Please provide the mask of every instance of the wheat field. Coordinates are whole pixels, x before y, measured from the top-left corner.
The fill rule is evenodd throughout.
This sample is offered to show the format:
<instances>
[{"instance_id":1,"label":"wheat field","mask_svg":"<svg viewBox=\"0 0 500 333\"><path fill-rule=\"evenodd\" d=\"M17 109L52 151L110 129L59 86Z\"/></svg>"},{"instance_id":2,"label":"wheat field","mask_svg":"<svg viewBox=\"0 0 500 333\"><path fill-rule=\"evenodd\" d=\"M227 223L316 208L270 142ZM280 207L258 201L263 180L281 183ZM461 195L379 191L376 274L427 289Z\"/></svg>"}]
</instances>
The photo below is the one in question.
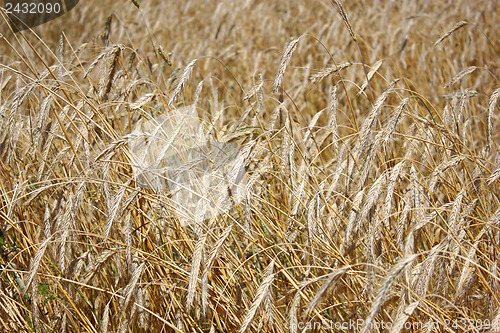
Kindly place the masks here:
<instances>
[{"instance_id":1,"label":"wheat field","mask_svg":"<svg viewBox=\"0 0 500 333\"><path fill-rule=\"evenodd\" d=\"M69 13L46 24L14 34L2 9L0 33L0 332L500 332L500 121L499 117L500 75L500 10L495 1L351 1L317 0L125 1L83 1ZM213 141L240 149L237 165L245 170L240 198L228 188L225 205L214 214L180 216L191 201L178 202L171 188L147 186L139 178L130 139L140 124L182 110L191 110L209 147ZM204 161L214 166L218 156Z\"/></svg>"}]
</instances>

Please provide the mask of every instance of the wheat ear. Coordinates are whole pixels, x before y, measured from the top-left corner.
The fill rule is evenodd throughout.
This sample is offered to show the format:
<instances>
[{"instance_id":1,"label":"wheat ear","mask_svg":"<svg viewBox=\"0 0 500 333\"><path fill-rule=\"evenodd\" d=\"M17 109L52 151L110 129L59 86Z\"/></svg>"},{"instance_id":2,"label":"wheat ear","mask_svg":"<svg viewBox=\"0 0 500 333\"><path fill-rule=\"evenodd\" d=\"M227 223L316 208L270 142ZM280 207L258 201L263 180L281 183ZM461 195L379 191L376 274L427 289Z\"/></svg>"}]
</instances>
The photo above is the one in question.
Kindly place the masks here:
<instances>
[{"instance_id":1,"label":"wheat ear","mask_svg":"<svg viewBox=\"0 0 500 333\"><path fill-rule=\"evenodd\" d=\"M204 233L198 241L195 246L195 250L194 250L191 270L189 280L188 292L187 297L186 308L190 309L193 304L197 283L202 261L204 254L204 247L207 237L208 233Z\"/></svg>"},{"instance_id":2,"label":"wheat ear","mask_svg":"<svg viewBox=\"0 0 500 333\"><path fill-rule=\"evenodd\" d=\"M174 102L181 91L183 86L184 86L191 76L193 68L198 60L199 59L194 59L186 66L182 75L174 91L173 92L171 97L168 103L169 106L173 105Z\"/></svg>"},{"instance_id":3,"label":"wheat ear","mask_svg":"<svg viewBox=\"0 0 500 333\"><path fill-rule=\"evenodd\" d=\"M243 321L243 323L239 330L239 333L243 333L247 331L255 315L257 310L261 304L264 300L268 293L268 291L274 279L274 266L275 262L273 259L270 264L266 268L264 273L264 277L262 282L258 288L252 304Z\"/></svg>"},{"instance_id":4,"label":"wheat ear","mask_svg":"<svg viewBox=\"0 0 500 333\"><path fill-rule=\"evenodd\" d=\"M447 33L446 33L439 38L434 44L435 47L447 38L456 31L461 28L468 24L468 22L466 21L461 21L454 25Z\"/></svg>"},{"instance_id":5,"label":"wheat ear","mask_svg":"<svg viewBox=\"0 0 500 333\"><path fill-rule=\"evenodd\" d=\"M278 71L273 84L273 91L274 93L278 93L284 74L285 71L291 59L292 55L295 50L300 39L300 37L291 41L288 45L283 54Z\"/></svg>"},{"instance_id":6,"label":"wheat ear","mask_svg":"<svg viewBox=\"0 0 500 333\"><path fill-rule=\"evenodd\" d=\"M493 93L490 99L488 104L487 119L487 147L489 148L491 147L493 142L492 138L493 126L493 117L497 102L497 101L500 96L500 88L497 88Z\"/></svg>"},{"instance_id":7,"label":"wheat ear","mask_svg":"<svg viewBox=\"0 0 500 333\"><path fill-rule=\"evenodd\" d=\"M464 69L455 75L444 87L444 88L448 88L460 80L465 76L470 74L474 72L478 67L474 66L471 66Z\"/></svg>"},{"instance_id":8,"label":"wheat ear","mask_svg":"<svg viewBox=\"0 0 500 333\"><path fill-rule=\"evenodd\" d=\"M400 333L408 319L419 305L420 301L416 301L406 306L408 307L402 307L401 309L402 311L398 313L397 317L396 318L393 322L389 333Z\"/></svg>"},{"instance_id":9,"label":"wheat ear","mask_svg":"<svg viewBox=\"0 0 500 333\"><path fill-rule=\"evenodd\" d=\"M371 330L372 323L380 308L384 299L394 283L404 270L416 259L417 255L414 254L400 260L391 270L387 276L378 293L373 303L361 333L365 333Z\"/></svg>"}]
</instances>

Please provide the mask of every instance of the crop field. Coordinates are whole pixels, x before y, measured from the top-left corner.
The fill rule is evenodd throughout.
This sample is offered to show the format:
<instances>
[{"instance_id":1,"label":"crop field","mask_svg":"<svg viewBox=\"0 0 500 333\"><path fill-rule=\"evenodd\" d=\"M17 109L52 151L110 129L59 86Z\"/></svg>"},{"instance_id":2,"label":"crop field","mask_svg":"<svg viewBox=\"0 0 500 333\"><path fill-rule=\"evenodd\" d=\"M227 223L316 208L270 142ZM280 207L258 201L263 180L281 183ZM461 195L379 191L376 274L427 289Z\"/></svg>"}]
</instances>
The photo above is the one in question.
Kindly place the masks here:
<instances>
[{"instance_id":1,"label":"crop field","mask_svg":"<svg viewBox=\"0 0 500 333\"><path fill-rule=\"evenodd\" d=\"M137 0L131 1L84 0L64 15L30 29L14 32L2 7L0 23L0 332L461 332L500 332L500 8L496 1L453 1L219 0Z\"/></svg>"}]
</instances>

